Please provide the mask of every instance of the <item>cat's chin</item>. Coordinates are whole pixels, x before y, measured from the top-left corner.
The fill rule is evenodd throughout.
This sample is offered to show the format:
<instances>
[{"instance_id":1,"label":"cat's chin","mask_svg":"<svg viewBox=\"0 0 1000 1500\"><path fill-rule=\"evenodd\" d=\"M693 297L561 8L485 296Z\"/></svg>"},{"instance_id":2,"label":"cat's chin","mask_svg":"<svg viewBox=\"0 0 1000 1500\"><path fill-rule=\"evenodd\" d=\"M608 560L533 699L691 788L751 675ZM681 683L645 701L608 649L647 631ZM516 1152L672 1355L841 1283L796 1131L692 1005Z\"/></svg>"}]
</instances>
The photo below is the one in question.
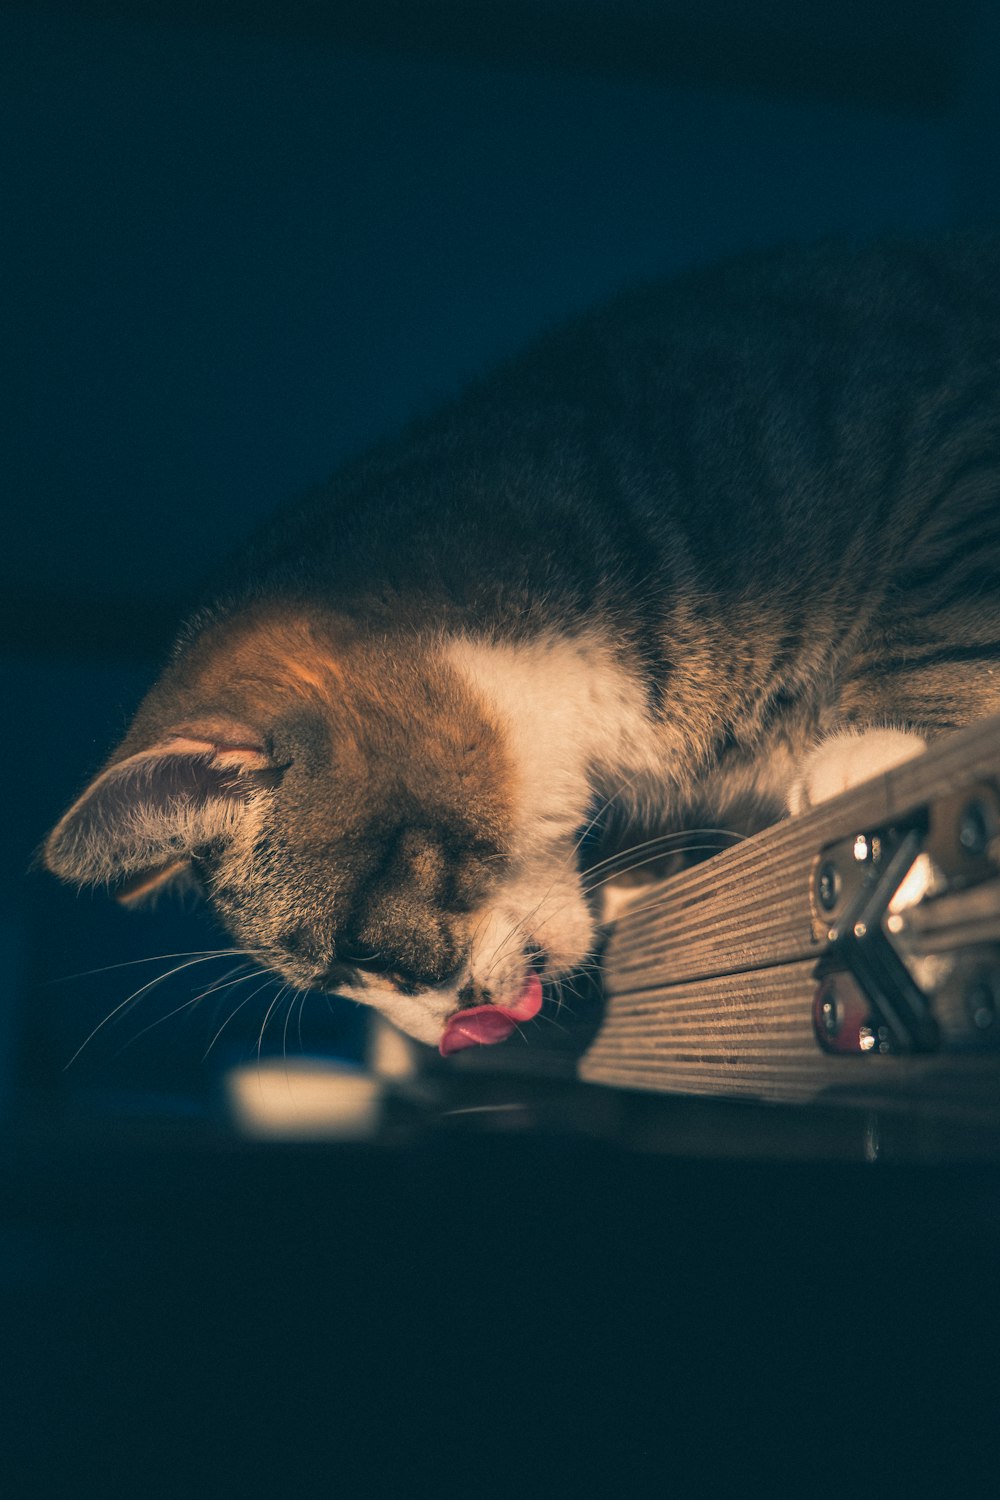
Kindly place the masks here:
<instances>
[{"instance_id":1,"label":"cat's chin","mask_svg":"<svg viewBox=\"0 0 1000 1500\"><path fill-rule=\"evenodd\" d=\"M371 988L366 989L363 995L352 996L350 990L345 988L341 993L357 999L376 1010L397 1028L411 1038L432 1047L437 1047L450 1017L455 1011L455 996L451 995L436 996L433 1004L428 1004L428 996L410 997L388 990L374 994Z\"/></svg>"}]
</instances>

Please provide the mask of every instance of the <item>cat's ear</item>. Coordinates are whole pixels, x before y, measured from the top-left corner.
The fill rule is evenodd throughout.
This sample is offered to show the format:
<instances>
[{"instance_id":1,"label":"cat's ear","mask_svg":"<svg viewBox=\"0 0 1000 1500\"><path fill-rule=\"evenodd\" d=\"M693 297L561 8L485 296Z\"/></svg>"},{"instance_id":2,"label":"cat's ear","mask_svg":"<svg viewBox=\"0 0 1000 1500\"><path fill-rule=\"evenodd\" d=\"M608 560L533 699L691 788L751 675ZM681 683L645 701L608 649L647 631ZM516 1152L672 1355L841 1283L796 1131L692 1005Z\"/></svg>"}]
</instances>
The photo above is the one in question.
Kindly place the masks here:
<instances>
[{"instance_id":1,"label":"cat's ear","mask_svg":"<svg viewBox=\"0 0 1000 1500\"><path fill-rule=\"evenodd\" d=\"M260 745L223 743L177 734L116 763L102 772L59 822L44 845L43 858L48 868L62 879L78 885L115 884L119 900L137 902L187 872L194 851L234 837L262 796L281 779L282 768L276 767Z\"/></svg>"}]
</instances>

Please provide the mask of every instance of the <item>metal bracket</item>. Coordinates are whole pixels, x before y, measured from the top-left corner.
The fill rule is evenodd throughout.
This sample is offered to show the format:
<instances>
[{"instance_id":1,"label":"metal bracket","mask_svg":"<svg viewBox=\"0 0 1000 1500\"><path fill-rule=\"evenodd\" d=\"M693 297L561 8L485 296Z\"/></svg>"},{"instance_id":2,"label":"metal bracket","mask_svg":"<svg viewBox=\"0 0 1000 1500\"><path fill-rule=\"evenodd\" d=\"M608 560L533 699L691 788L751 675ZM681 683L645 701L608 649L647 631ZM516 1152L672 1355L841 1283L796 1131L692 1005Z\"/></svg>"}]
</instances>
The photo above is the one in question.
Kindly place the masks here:
<instances>
[{"instance_id":1,"label":"metal bracket","mask_svg":"<svg viewBox=\"0 0 1000 1500\"><path fill-rule=\"evenodd\" d=\"M981 782L957 794L949 793L887 827L856 834L821 851L812 868L811 896L814 937L827 948L816 969L813 1021L817 1040L824 1051L841 1054L933 1052L942 1045L942 1031L933 1004L940 1000L948 1011L949 1046L955 1044L950 991L956 979L955 964L937 965L937 972L951 974L943 989L913 957L954 948L956 938L969 943L968 924L976 911L980 936L991 936L989 921L979 912L987 886L994 886L1000 851L1000 799L993 783ZM984 1024L973 1015L971 1043L985 1044ZM990 957L981 946L970 953L970 960Z\"/></svg>"},{"instance_id":2,"label":"metal bracket","mask_svg":"<svg viewBox=\"0 0 1000 1500\"><path fill-rule=\"evenodd\" d=\"M846 878L843 846L824 852L814 875L814 904L821 908L828 902L837 910L826 927L827 952L817 976L821 980L814 1003L814 1023L820 1045L830 1052L927 1052L939 1048L939 1030L926 995L915 982L883 929L883 920L891 902L921 850L925 828L919 822L903 830L895 828L859 835L847 841L854 888L845 900L839 899ZM853 979L853 985L847 987L834 976Z\"/></svg>"}]
</instances>

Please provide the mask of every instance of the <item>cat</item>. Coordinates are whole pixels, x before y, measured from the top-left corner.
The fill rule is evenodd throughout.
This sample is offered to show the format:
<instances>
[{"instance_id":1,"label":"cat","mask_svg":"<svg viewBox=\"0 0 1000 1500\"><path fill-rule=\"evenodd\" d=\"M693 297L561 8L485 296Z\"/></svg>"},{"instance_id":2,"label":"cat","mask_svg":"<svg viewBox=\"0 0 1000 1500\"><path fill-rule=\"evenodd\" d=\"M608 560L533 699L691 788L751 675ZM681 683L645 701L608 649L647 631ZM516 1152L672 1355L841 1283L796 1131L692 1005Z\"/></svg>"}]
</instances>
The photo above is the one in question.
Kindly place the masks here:
<instances>
[{"instance_id":1,"label":"cat","mask_svg":"<svg viewBox=\"0 0 1000 1500\"><path fill-rule=\"evenodd\" d=\"M539 1013L549 985L578 969L594 951L603 914L580 864L604 808L627 813L633 841L710 816L747 830L800 810L921 751L932 737L1000 708L1000 242L948 235L934 242L764 252L635 291L549 335L437 413L347 465L330 484L267 523L225 570L109 761L57 825L43 849L48 868L71 883L112 883L127 902L193 876L230 935L292 985L355 997L442 1053L501 1040Z\"/></svg>"}]
</instances>

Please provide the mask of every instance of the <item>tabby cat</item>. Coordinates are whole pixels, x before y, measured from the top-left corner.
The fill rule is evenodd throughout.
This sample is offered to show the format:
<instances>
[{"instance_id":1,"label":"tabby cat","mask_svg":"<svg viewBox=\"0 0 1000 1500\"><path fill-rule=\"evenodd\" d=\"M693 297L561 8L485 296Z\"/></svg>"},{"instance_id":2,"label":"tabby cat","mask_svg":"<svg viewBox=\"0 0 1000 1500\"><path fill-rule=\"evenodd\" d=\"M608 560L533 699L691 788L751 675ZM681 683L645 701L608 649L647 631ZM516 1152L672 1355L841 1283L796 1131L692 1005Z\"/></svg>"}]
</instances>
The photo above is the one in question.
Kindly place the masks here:
<instances>
[{"instance_id":1,"label":"tabby cat","mask_svg":"<svg viewBox=\"0 0 1000 1500\"><path fill-rule=\"evenodd\" d=\"M592 954L601 914L580 869L580 843L602 806L626 810L635 840L706 815L750 828L803 808L920 751L929 738L1000 708L1000 293L996 242L960 236L923 244L769 252L640 290L549 336L440 412L348 465L329 486L271 521L243 550L193 619L117 751L47 839L48 868L73 883L112 882L126 902L193 875L238 944L293 985L354 996L442 1052L499 1040L539 1012L547 987Z\"/></svg>"}]
</instances>

